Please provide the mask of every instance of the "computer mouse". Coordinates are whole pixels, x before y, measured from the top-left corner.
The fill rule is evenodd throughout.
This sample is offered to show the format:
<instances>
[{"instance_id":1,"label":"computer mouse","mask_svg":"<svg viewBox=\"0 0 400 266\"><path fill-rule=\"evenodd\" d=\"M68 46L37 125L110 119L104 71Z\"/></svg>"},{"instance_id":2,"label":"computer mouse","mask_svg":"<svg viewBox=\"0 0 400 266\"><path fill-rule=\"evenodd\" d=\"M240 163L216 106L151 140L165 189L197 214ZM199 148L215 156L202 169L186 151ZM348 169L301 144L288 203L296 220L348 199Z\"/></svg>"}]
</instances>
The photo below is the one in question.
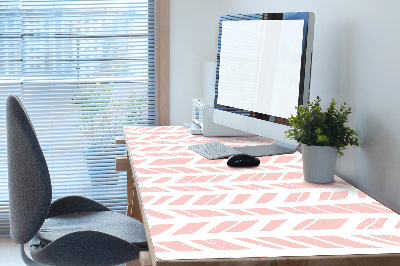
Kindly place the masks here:
<instances>
[{"instance_id":1,"label":"computer mouse","mask_svg":"<svg viewBox=\"0 0 400 266\"><path fill-rule=\"evenodd\" d=\"M227 163L228 166L235 167L244 167L257 166L260 164L260 160L257 158L253 156L245 154L236 154L238 155L234 155L228 158Z\"/></svg>"}]
</instances>

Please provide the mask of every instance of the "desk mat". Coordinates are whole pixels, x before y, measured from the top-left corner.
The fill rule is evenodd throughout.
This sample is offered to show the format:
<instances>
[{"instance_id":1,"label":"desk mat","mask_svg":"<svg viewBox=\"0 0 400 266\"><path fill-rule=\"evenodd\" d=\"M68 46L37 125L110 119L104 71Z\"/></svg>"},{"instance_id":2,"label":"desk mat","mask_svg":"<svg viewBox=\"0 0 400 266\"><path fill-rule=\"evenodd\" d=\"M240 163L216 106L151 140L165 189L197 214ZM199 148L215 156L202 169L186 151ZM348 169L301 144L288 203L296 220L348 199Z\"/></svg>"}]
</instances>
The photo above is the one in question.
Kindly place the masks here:
<instances>
[{"instance_id":1,"label":"desk mat","mask_svg":"<svg viewBox=\"0 0 400 266\"><path fill-rule=\"evenodd\" d=\"M229 146L255 145L274 142L260 137L244 137L216 138L190 135L184 127L126 127L125 132L130 160L136 175L156 257L161 260L190 259L331 255L398 253L400 249L400 216L342 179L336 176L334 182L329 184L316 184L304 182L303 178L301 153L285 155L262 157L260 167L232 169L226 165L226 160L208 160L187 148L188 145L213 141L219 141Z\"/></svg>"}]
</instances>

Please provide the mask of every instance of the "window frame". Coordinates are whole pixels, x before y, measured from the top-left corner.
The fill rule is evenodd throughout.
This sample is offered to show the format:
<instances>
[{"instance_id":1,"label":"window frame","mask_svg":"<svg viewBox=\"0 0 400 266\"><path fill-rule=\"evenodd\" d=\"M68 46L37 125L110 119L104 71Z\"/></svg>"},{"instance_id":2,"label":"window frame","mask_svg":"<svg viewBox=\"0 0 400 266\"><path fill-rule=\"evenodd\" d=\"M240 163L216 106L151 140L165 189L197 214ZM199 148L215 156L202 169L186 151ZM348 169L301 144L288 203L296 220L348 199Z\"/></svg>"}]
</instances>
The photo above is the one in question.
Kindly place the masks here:
<instances>
[{"instance_id":1,"label":"window frame","mask_svg":"<svg viewBox=\"0 0 400 266\"><path fill-rule=\"evenodd\" d=\"M157 88L158 94L159 122L159 126L170 126L170 0L156 0L157 14L159 22L159 31L157 35L158 41L158 49L159 53L158 62L158 84Z\"/></svg>"}]
</instances>

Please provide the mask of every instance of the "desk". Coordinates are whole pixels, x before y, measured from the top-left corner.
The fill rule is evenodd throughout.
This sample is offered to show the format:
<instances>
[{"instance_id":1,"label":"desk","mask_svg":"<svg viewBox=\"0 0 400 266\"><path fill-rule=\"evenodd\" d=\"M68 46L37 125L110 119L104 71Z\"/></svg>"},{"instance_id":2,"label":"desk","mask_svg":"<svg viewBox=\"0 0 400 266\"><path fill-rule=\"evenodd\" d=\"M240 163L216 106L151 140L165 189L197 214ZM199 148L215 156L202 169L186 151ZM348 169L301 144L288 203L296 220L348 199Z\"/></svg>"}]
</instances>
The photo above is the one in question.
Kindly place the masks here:
<instances>
[{"instance_id":1,"label":"desk","mask_svg":"<svg viewBox=\"0 0 400 266\"><path fill-rule=\"evenodd\" d=\"M225 160L208 160L188 149L187 145L215 141L220 141L230 146L255 145L273 141L255 137L212 138L190 135L184 127L125 127L124 134L130 161L139 195L138 199L149 243L149 254L153 265L300 265L340 265L400 265L400 254L388 254L400 251L400 216L337 176L332 184L311 184L303 181L301 153L287 155L260 157L261 163L258 167L237 169L228 167Z\"/></svg>"}]
</instances>

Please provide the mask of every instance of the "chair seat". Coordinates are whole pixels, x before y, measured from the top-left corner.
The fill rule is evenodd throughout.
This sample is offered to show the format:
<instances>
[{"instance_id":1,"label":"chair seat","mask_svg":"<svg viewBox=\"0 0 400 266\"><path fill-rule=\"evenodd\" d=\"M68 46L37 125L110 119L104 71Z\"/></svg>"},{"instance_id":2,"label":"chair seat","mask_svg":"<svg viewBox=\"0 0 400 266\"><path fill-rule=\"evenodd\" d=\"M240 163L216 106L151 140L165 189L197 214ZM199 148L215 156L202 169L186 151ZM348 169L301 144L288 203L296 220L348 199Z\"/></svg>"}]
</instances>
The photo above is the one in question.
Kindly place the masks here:
<instances>
[{"instance_id":1,"label":"chair seat","mask_svg":"<svg viewBox=\"0 0 400 266\"><path fill-rule=\"evenodd\" d=\"M45 220L43 225L37 234L42 246L44 246L68 234L83 231L95 231L107 234L122 239L139 247L146 248L147 244L144 227L142 223L134 219L122 214L110 211L85 211L83 212L76 212L52 217Z\"/></svg>"}]
</instances>

